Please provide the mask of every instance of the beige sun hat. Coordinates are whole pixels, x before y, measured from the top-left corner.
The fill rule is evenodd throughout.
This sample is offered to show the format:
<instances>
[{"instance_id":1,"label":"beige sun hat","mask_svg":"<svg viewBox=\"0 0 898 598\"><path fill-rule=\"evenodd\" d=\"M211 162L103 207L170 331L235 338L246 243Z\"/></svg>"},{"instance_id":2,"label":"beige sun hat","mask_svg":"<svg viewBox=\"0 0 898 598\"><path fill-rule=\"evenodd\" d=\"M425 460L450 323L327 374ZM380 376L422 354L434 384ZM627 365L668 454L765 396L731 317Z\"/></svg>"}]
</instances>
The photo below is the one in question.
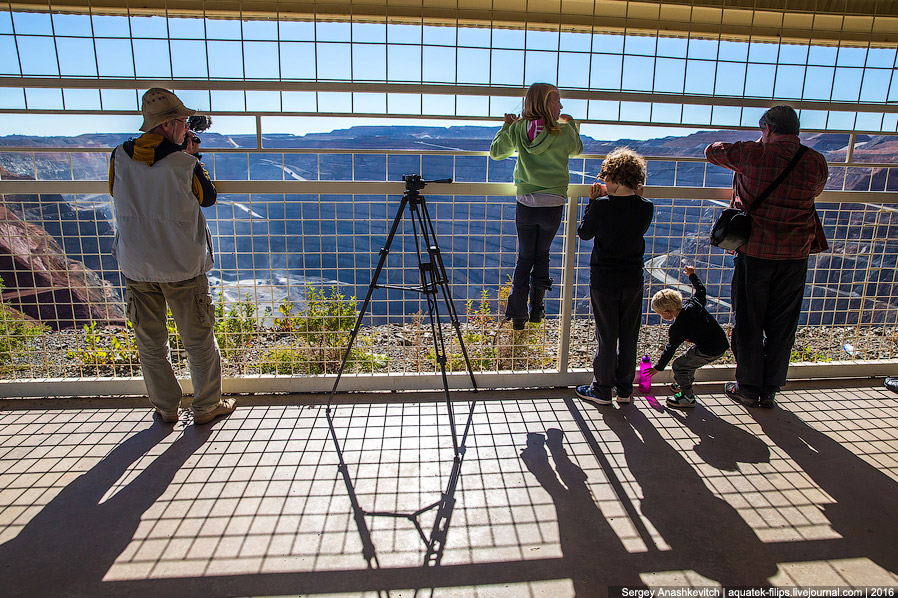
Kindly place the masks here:
<instances>
[{"instance_id":1,"label":"beige sun hat","mask_svg":"<svg viewBox=\"0 0 898 598\"><path fill-rule=\"evenodd\" d=\"M141 109L144 120L140 130L146 132L150 131L161 124L173 119L186 117L194 115L196 111L185 107L181 101L174 93L162 88L151 88L142 96Z\"/></svg>"}]
</instances>

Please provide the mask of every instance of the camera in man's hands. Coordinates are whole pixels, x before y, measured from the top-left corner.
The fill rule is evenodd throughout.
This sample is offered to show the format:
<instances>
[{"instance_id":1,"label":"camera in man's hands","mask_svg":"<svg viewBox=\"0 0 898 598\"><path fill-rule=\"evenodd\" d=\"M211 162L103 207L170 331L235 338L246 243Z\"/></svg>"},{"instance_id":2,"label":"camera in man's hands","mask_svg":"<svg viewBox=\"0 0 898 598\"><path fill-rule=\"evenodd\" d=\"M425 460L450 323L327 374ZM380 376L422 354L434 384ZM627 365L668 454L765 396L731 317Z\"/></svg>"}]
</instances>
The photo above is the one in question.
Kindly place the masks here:
<instances>
[{"instance_id":1,"label":"camera in man's hands","mask_svg":"<svg viewBox=\"0 0 898 598\"><path fill-rule=\"evenodd\" d=\"M194 114L188 118L187 124L188 132L182 145L182 149L186 149L189 140L193 140L194 143L199 144L202 140L193 132L202 132L210 128L212 124L211 116L199 114Z\"/></svg>"}]
</instances>

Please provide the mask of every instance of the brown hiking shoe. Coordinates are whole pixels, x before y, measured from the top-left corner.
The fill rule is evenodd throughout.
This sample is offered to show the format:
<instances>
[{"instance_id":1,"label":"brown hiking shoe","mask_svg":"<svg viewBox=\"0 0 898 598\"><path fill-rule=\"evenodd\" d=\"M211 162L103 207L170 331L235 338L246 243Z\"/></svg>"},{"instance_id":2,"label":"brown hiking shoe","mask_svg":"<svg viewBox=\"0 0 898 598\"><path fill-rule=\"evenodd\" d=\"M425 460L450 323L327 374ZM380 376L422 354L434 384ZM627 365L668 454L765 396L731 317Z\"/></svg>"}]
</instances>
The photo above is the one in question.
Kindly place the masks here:
<instances>
[{"instance_id":1,"label":"brown hiking shoe","mask_svg":"<svg viewBox=\"0 0 898 598\"><path fill-rule=\"evenodd\" d=\"M208 423L220 416L227 415L233 412L236 407L236 399L232 398L228 398L226 399L221 399L219 403L216 407L209 411L194 414L194 423L200 425Z\"/></svg>"},{"instance_id":2,"label":"brown hiking shoe","mask_svg":"<svg viewBox=\"0 0 898 598\"><path fill-rule=\"evenodd\" d=\"M176 409L174 412L165 412L158 408L154 409L164 423L175 423L179 421L179 413Z\"/></svg>"}]
</instances>

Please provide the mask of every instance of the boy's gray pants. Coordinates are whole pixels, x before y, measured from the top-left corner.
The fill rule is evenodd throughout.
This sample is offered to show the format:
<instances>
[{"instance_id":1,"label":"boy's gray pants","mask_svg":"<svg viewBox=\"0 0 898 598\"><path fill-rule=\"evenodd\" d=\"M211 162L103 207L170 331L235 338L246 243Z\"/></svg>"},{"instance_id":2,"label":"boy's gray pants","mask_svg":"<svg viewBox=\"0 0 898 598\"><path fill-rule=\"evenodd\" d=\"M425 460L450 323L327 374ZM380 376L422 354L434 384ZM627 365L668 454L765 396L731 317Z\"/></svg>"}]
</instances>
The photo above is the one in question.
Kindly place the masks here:
<instances>
[{"instance_id":1,"label":"boy's gray pants","mask_svg":"<svg viewBox=\"0 0 898 598\"><path fill-rule=\"evenodd\" d=\"M125 278L127 313L135 334L142 371L150 401L158 409L168 413L177 412L183 392L176 378L170 361L169 336L166 324L166 305L170 308L189 361L194 392L193 411L200 414L216 409L221 397L221 357L214 333L214 311L207 276L202 274L192 279L173 283L139 282Z\"/></svg>"},{"instance_id":2,"label":"boy's gray pants","mask_svg":"<svg viewBox=\"0 0 898 598\"><path fill-rule=\"evenodd\" d=\"M682 355L672 362L672 368L675 381L679 386L681 392L688 396L693 395L693 387L695 371L699 368L720 358L723 354L712 356L701 352L693 345Z\"/></svg>"}]
</instances>

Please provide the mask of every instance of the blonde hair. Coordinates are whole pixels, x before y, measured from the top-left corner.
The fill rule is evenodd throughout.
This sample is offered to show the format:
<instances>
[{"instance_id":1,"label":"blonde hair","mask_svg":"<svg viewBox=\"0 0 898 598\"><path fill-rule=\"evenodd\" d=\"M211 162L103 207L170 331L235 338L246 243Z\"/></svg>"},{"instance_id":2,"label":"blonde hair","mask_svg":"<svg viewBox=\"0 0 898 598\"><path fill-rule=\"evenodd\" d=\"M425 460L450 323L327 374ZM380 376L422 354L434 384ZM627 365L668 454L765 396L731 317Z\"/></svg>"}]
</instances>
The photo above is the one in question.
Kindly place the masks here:
<instances>
[{"instance_id":1,"label":"blonde hair","mask_svg":"<svg viewBox=\"0 0 898 598\"><path fill-rule=\"evenodd\" d=\"M680 292L673 289L662 289L653 296L651 303L652 310L659 313L664 312L675 312L682 309L682 296Z\"/></svg>"},{"instance_id":2,"label":"blonde hair","mask_svg":"<svg viewBox=\"0 0 898 598\"><path fill-rule=\"evenodd\" d=\"M554 92L560 94L556 86L546 83L533 83L529 88L525 96L522 112L522 118L532 121L542 119L545 129L552 135L558 135L561 131L559 124L549 110L548 103L550 95Z\"/></svg>"},{"instance_id":3,"label":"blonde hair","mask_svg":"<svg viewBox=\"0 0 898 598\"><path fill-rule=\"evenodd\" d=\"M635 190L641 185L644 185L646 178L646 160L640 155L627 147L619 147L610 152L603 162L599 176L603 180L613 182Z\"/></svg>"}]
</instances>

